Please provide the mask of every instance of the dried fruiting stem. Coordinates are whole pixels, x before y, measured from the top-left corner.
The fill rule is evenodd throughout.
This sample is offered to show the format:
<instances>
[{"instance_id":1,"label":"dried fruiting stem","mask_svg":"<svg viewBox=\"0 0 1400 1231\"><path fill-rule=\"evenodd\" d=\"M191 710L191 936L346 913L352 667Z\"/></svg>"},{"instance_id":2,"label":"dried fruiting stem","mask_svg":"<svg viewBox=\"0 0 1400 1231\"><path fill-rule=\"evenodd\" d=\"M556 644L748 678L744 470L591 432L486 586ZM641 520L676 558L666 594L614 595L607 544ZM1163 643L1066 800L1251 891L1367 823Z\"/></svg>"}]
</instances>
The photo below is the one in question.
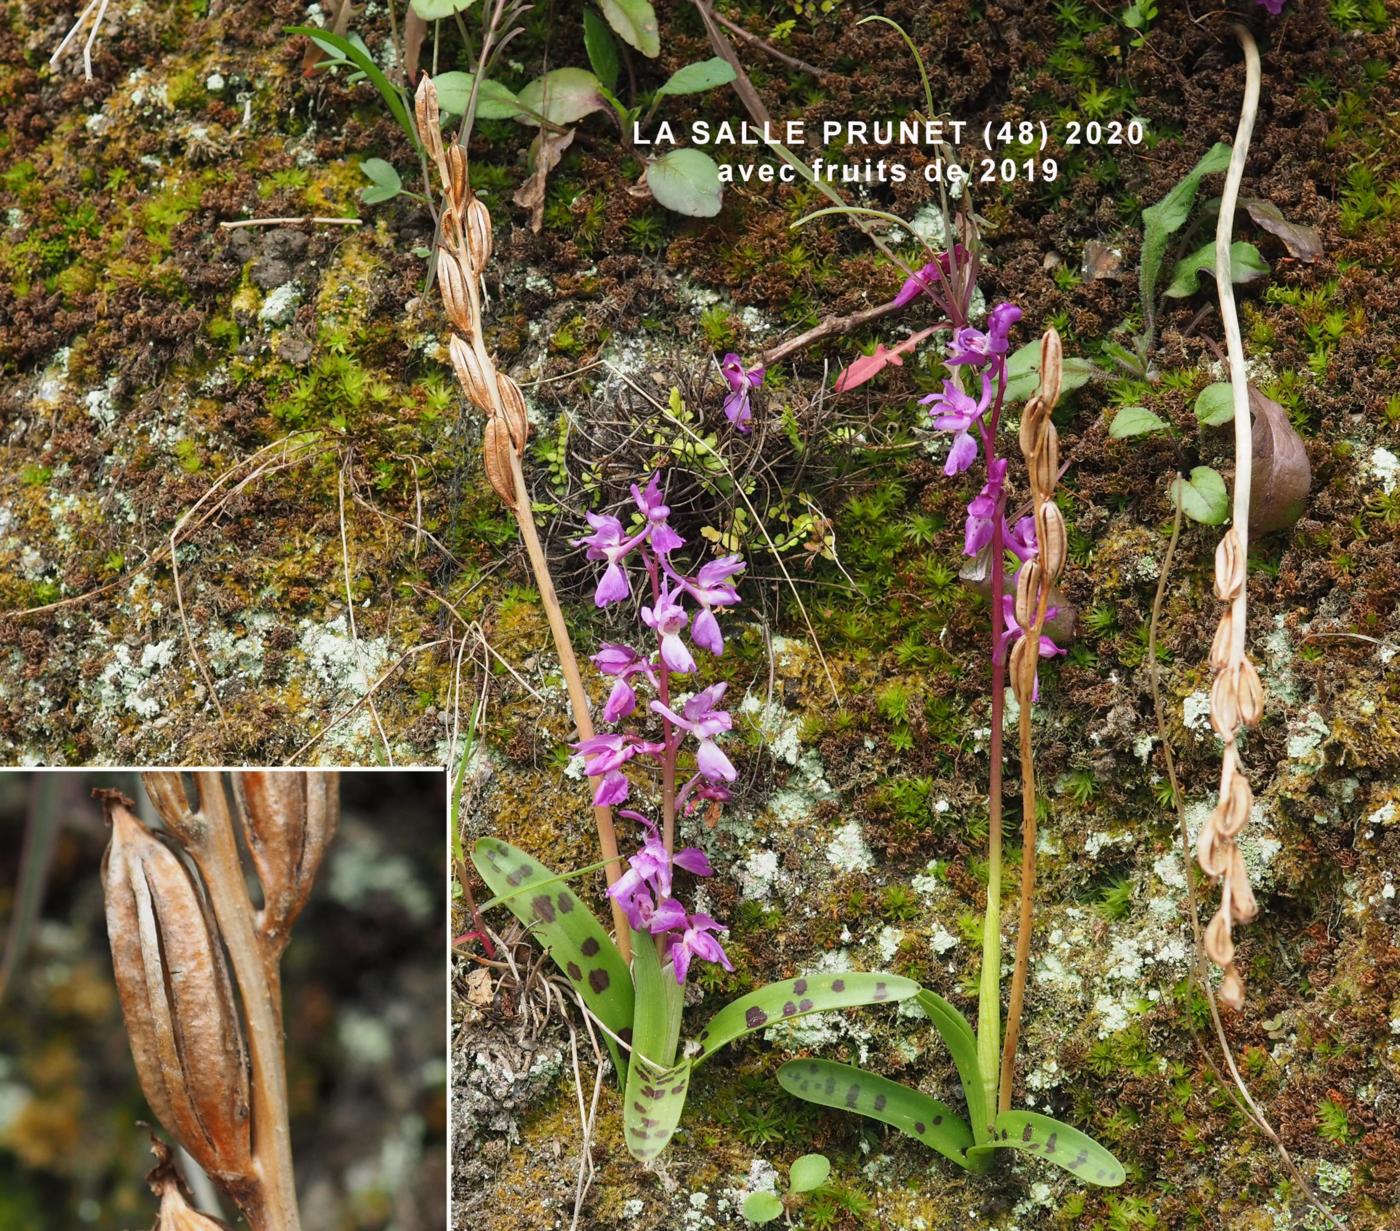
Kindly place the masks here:
<instances>
[{"instance_id":1,"label":"dried fruiting stem","mask_svg":"<svg viewBox=\"0 0 1400 1231\"><path fill-rule=\"evenodd\" d=\"M480 281L493 244L490 214L470 189L466 155L459 139L446 147L443 142L436 88L425 73L415 96L415 114L422 145L439 172L444 201L440 219L441 244L437 268L438 286L455 333L450 344L453 367L466 396L488 416L484 441L484 467L495 492L514 513L556 649L579 739L591 739L594 733L588 701L564 616L536 528L522 462L528 427L523 397L512 378L498 371L484 341ZM608 885L614 884L623 869L610 807L595 806L594 814ZM625 961L631 957L630 928L617 900L611 900L616 941Z\"/></svg>"},{"instance_id":2,"label":"dried fruiting stem","mask_svg":"<svg viewBox=\"0 0 1400 1231\"><path fill-rule=\"evenodd\" d=\"M1061 339L1052 326L1042 340L1040 389L1028 402L1022 417L1020 442L1030 482L1039 550L1037 558L1024 564L1018 576L1015 617L1024 632L1011 658L1012 685L1019 703L1018 729L1022 796L1022 853L1017 940L998 1085L998 1111L1010 1110L1015 1076L1015 1059L1024 1002L1033 927L1037 800L1032 733L1032 714L1040 639L1043 634L1050 593L1066 560L1063 521L1052 497L1059 473L1058 437L1051 415L1059 395L1062 363Z\"/></svg>"},{"instance_id":3,"label":"dried fruiting stem","mask_svg":"<svg viewBox=\"0 0 1400 1231\"><path fill-rule=\"evenodd\" d=\"M1252 920L1257 909L1236 838L1248 821L1254 797L1243 771L1237 739L1241 726L1254 726L1262 716L1263 692L1259 677L1246 652L1247 616L1247 560L1253 445L1247 374L1232 281L1231 248L1233 220L1258 104L1261 66L1257 46L1246 28L1236 26L1246 65L1246 84L1240 119L1224 184L1215 241L1216 278L1220 311L1226 338L1233 400L1236 462L1231 526L1219 542L1215 564L1215 594L1226 606L1210 650L1210 665L1216 674L1211 692L1209 719L1224 743L1218 805L1204 823L1197 845L1197 858L1203 870L1221 884L1221 905L1205 931L1205 951L1224 972L1219 999L1231 1009L1243 1006L1243 982L1234 964L1232 924Z\"/></svg>"}]
</instances>

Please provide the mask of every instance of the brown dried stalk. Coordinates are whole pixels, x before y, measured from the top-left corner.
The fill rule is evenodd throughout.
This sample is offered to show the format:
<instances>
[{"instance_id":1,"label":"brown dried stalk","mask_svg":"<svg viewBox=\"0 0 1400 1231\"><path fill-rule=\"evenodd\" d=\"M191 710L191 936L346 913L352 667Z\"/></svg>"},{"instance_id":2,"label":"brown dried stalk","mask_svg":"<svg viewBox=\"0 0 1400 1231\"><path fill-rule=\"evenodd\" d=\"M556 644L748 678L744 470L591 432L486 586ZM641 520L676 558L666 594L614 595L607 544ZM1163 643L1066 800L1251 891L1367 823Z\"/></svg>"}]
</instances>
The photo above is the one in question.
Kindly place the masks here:
<instances>
[{"instance_id":1,"label":"brown dried stalk","mask_svg":"<svg viewBox=\"0 0 1400 1231\"><path fill-rule=\"evenodd\" d=\"M1050 419L1061 391L1062 349L1058 333L1052 326L1042 338L1040 387L1024 409L1018 438L1029 476L1039 553L1018 570L1015 600L1015 619L1024 632L1011 653L1010 681L1019 706L1019 748L1022 789L1022 860L1017 941L999 1080L999 1111L1010 1110L1014 1081L1015 1057L1023 1008L1033 922L1036 832L1036 789L1031 724L1040 641L1044 630L1049 599L1065 564L1068 540L1063 516L1052 498L1060 473L1057 429Z\"/></svg>"},{"instance_id":2,"label":"brown dried stalk","mask_svg":"<svg viewBox=\"0 0 1400 1231\"><path fill-rule=\"evenodd\" d=\"M529 430L524 397L516 381L497 369L483 339L480 283L492 250L492 225L488 210L470 189L466 153L458 138L444 146L436 88L425 73L415 94L415 116L420 138L439 175L443 196L437 264L437 283L449 319L455 330L449 341L450 356L457 378L468 399L485 414L484 467L488 479L500 499L515 515L556 648L579 738L587 741L594 733L589 705L564 617L534 522L529 493L521 463ZM622 868L610 807L593 808L609 886L620 876ZM625 960L630 959L630 932L618 902L611 900L616 940Z\"/></svg>"},{"instance_id":3,"label":"brown dried stalk","mask_svg":"<svg viewBox=\"0 0 1400 1231\"><path fill-rule=\"evenodd\" d=\"M282 1028L279 962L293 922L305 903L338 815L338 779L334 773L248 772L235 778L245 836L262 889L263 908L253 907L222 775L213 771L195 774L199 807L191 807L179 772L147 772L143 783L166 828L161 836L144 826L118 792L99 792L114 828L104 866L104 890L114 969L137 1073L148 1102L166 1129L227 1192L254 1231L300 1231L292 1165ZM166 1217L167 1190L162 1193L162 1226L205 1226L179 1210ZM234 1001L229 969L239 991Z\"/></svg>"},{"instance_id":4,"label":"brown dried stalk","mask_svg":"<svg viewBox=\"0 0 1400 1231\"><path fill-rule=\"evenodd\" d=\"M1204 823L1197 844L1197 859L1204 873L1221 883L1221 905L1205 931L1205 950L1213 962L1225 972L1218 998L1230 1009L1243 1007L1244 983L1234 963L1233 924L1251 922L1258 910L1236 838L1249 819L1254 796L1242 769L1237 738L1241 726L1256 726L1263 713L1264 692L1258 673L1246 654L1247 608L1247 560L1253 448L1247 373L1233 290L1230 252L1233 218L1258 104L1260 85L1260 62L1256 44L1247 29L1235 27L1245 54L1246 82L1241 114L1222 194L1216 237L1215 263L1221 317L1226 337L1233 397L1236 463L1231 526L1219 543L1215 561L1215 594L1225 606L1208 658L1215 675L1210 698L1210 722L1224 743L1218 804Z\"/></svg>"}]
</instances>

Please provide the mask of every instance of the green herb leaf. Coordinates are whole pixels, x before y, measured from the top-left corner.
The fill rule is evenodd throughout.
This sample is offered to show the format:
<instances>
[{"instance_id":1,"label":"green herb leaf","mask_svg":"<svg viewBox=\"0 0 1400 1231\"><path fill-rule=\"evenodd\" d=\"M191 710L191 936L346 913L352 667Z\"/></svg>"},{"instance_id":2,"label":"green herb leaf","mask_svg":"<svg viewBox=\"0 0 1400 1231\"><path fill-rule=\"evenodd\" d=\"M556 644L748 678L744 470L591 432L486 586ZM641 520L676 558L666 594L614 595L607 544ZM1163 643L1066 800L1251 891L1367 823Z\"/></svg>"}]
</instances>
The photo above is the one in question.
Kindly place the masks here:
<instances>
[{"instance_id":1,"label":"green herb leaf","mask_svg":"<svg viewBox=\"0 0 1400 1231\"><path fill-rule=\"evenodd\" d=\"M997 1117L994 1140L988 1144L974 1146L968 1154L990 1156L996 1149L1015 1149L1034 1154L1063 1168L1084 1182L1106 1187L1122 1185L1126 1177L1124 1168L1113 1154L1091 1137L1071 1126L1039 1113L1010 1109Z\"/></svg>"},{"instance_id":2,"label":"green herb leaf","mask_svg":"<svg viewBox=\"0 0 1400 1231\"><path fill-rule=\"evenodd\" d=\"M951 1054L962 1085L974 1139L980 1141L988 1139L996 1108L987 1101L987 1085L982 1079L975 1036L965 1017L949 1002L931 991L920 989L917 998L920 1006L931 1021Z\"/></svg>"},{"instance_id":3,"label":"green herb leaf","mask_svg":"<svg viewBox=\"0 0 1400 1231\"><path fill-rule=\"evenodd\" d=\"M1198 396L1195 403L1195 416L1201 425L1216 426L1231 422L1234 417L1234 408L1232 386L1229 382L1216 382L1205 387Z\"/></svg>"},{"instance_id":4,"label":"green herb leaf","mask_svg":"<svg viewBox=\"0 0 1400 1231\"><path fill-rule=\"evenodd\" d=\"M966 1122L946 1105L917 1090L853 1066L821 1059L807 1059L785 1063L777 1073L781 1087L797 1097L830 1108L849 1110L893 1126L964 1167L968 1166L967 1150L973 1146L973 1136Z\"/></svg>"},{"instance_id":5,"label":"green herb leaf","mask_svg":"<svg viewBox=\"0 0 1400 1231\"><path fill-rule=\"evenodd\" d=\"M649 58L657 57L660 49L657 19L651 4L646 0L599 0L599 6L609 25L625 42Z\"/></svg>"},{"instance_id":6,"label":"green herb leaf","mask_svg":"<svg viewBox=\"0 0 1400 1231\"><path fill-rule=\"evenodd\" d=\"M784 1208L782 1202L772 1191L760 1190L752 1193L743 1201L742 1214L746 1220L759 1224L766 1224L782 1215Z\"/></svg>"},{"instance_id":7,"label":"green herb leaf","mask_svg":"<svg viewBox=\"0 0 1400 1231\"><path fill-rule=\"evenodd\" d=\"M483 79L478 92L476 116L482 119L509 119L524 114L524 109L514 93L502 84L489 79ZM475 74L463 71L449 71L437 75L433 79L438 95L440 109L445 115L462 116L468 107Z\"/></svg>"},{"instance_id":8,"label":"green herb leaf","mask_svg":"<svg viewBox=\"0 0 1400 1231\"><path fill-rule=\"evenodd\" d=\"M1144 238L1140 262L1140 295L1145 306L1153 302L1156 283L1165 254L1169 237L1182 227L1188 219L1200 181L1207 174L1223 170L1228 166L1232 147L1217 142L1186 176L1157 203L1143 210Z\"/></svg>"},{"instance_id":9,"label":"green herb leaf","mask_svg":"<svg viewBox=\"0 0 1400 1231\"><path fill-rule=\"evenodd\" d=\"M585 48L591 67L601 83L611 92L616 91L620 68L620 58L616 44L607 25L593 8L585 8L583 18Z\"/></svg>"},{"instance_id":10,"label":"green herb leaf","mask_svg":"<svg viewBox=\"0 0 1400 1231\"><path fill-rule=\"evenodd\" d=\"M874 1004L892 1003L910 998L919 992L919 984L900 976L879 972L823 972L767 985L728 1004L713 1016L699 1035L700 1051L694 1060L697 1065L727 1044L745 1035L786 1020L792 1020L811 1013Z\"/></svg>"},{"instance_id":11,"label":"green herb leaf","mask_svg":"<svg viewBox=\"0 0 1400 1231\"><path fill-rule=\"evenodd\" d=\"M569 125L608 105L600 92L600 82L594 74L581 68L567 67L551 71L531 81L518 92L517 101L530 111L544 116L547 121L558 126ZM539 120L523 111L514 118L528 126L538 126Z\"/></svg>"},{"instance_id":12,"label":"green herb leaf","mask_svg":"<svg viewBox=\"0 0 1400 1231\"><path fill-rule=\"evenodd\" d=\"M1131 437L1166 429L1168 425L1158 416L1147 408L1139 406L1129 406L1121 409L1116 413L1110 425L1110 436L1119 439Z\"/></svg>"},{"instance_id":13,"label":"green herb leaf","mask_svg":"<svg viewBox=\"0 0 1400 1231\"><path fill-rule=\"evenodd\" d=\"M464 12L474 4L476 0L411 0L411 6L414 12L425 21L432 21L446 18L460 12Z\"/></svg>"},{"instance_id":14,"label":"green herb leaf","mask_svg":"<svg viewBox=\"0 0 1400 1231\"><path fill-rule=\"evenodd\" d=\"M414 150L419 148L419 138L404 97L377 65L362 44L329 31L313 27L285 27L288 34L306 36L331 55L347 60L365 74L381 95L395 119L406 133Z\"/></svg>"},{"instance_id":15,"label":"green herb leaf","mask_svg":"<svg viewBox=\"0 0 1400 1231\"><path fill-rule=\"evenodd\" d=\"M830 1160L820 1154L806 1154L795 1160L790 1169L790 1190L796 1194L815 1190L825 1183L831 1172Z\"/></svg>"},{"instance_id":16,"label":"green herb leaf","mask_svg":"<svg viewBox=\"0 0 1400 1231\"><path fill-rule=\"evenodd\" d=\"M1027 400L1039 387L1041 342L1039 338L1019 348L1007 358L1007 378L1004 399L1007 404ZM1063 361L1061 388L1063 394L1083 386L1096 370L1093 364L1083 358L1067 357Z\"/></svg>"},{"instance_id":17,"label":"green herb leaf","mask_svg":"<svg viewBox=\"0 0 1400 1231\"><path fill-rule=\"evenodd\" d=\"M369 158L360 162L360 170L371 182L370 186L363 189L360 194L362 200L369 204L379 203L396 197L402 189L402 181L394 167L383 159Z\"/></svg>"},{"instance_id":18,"label":"green herb leaf","mask_svg":"<svg viewBox=\"0 0 1400 1231\"><path fill-rule=\"evenodd\" d=\"M526 926L536 932L544 947L582 997L591 1012L614 1033L624 1037L633 1028L634 1000L632 978L615 945L591 911L549 868L508 843L489 837L477 840L472 852L472 862L494 894L505 897L504 905ZM627 1070L611 1038L607 1040L619 1076ZM543 880L552 882L535 893L520 891Z\"/></svg>"},{"instance_id":19,"label":"green herb leaf","mask_svg":"<svg viewBox=\"0 0 1400 1231\"><path fill-rule=\"evenodd\" d=\"M722 58L714 57L707 60L687 65L676 71L656 92L656 96L689 94L703 92L732 82L736 75L732 66Z\"/></svg>"},{"instance_id":20,"label":"green herb leaf","mask_svg":"<svg viewBox=\"0 0 1400 1231\"><path fill-rule=\"evenodd\" d=\"M687 1096L691 1061L674 1064L684 998L671 963L661 964L655 937L633 930L632 937L636 1008L631 1037L633 1048L626 1081L624 1103L624 1136L629 1153L640 1161L656 1157L665 1149L681 1118Z\"/></svg>"},{"instance_id":21,"label":"green herb leaf","mask_svg":"<svg viewBox=\"0 0 1400 1231\"><path fill-rule=\"evenodd\" d=\"M1179 298L1189 296L1197 291L1200 272L1215 270L1215 246L1212 242L1202 246L1189 256L1178 262L1174 268L1172 281L1163 294L1169 297ZM1254 245L1245 241L1235 241L1231 246L1231 278L1236 283L1245 283L1268 274L1270 267Z\"/></svg>"},{"instance_id":22,"label":"green herb leaf","mask_svg":"<svg viewBox=\"0 0 1400 1231\"><path fill-rule=\"evenodd\" d=\"M1229 512L1229 501L1224 482L1218 472L1208 467L1196 467L1191 471L1190 480L1184 481L1179 477L1172 482L1173 501L1179 502L1185 515L1202 524L1218 525L1224 522Z\"/></svg>"},{"instance_id":23,"label":"green herb leaf","mask_svg":"<svg viewBox=\"0 0 1400 1231\"><path fill-rule=\"evenodd\" d=\"M723 186L719 179L718 168L713 159L699 150L685 148L672 151L649 165L646 172L646 182L658 203L673 211L687 216L710 217L717 215L722 207Z\"/></svg>"}]
</instances>

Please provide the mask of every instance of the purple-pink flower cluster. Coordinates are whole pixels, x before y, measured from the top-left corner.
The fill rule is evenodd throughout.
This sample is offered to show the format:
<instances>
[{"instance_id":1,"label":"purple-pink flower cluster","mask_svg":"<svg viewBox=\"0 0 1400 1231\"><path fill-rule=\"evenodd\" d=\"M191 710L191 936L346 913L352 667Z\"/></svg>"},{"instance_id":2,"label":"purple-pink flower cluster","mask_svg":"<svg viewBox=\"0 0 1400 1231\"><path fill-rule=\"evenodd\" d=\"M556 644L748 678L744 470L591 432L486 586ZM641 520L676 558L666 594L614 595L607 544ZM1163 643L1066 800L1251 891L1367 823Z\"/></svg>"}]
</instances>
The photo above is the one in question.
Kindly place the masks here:
<instances>
[{"instance_id":1,"label":"purple-pink flower cluster","mask_svg":"<svg viewBox=\"0 0 1400 1231\"><path fill-rule=\"evenodd\" d=\"M1005 514L1005 482L1008 460L997 456L995 433L1004 394L1010 330L1023 315L1018 305L1002 302L989 312L986 331L967 326L956 329L950 342L946 365L967 370L964 380L977 384L977 396L965 392L958 380L946 380L942 391L924 396L935 429L953 434L943 473L951 476L965 472L983 455L986 460L986 481L966 507L964 553L973 558L998 544L1018 557L1018 569L1038 554L1034 520L1027 516L1010 525ZM1002 632L995 652L1003 663L1015 641L1026 634L1014 617L1014 577L1002 596ZM1040 657L1065 653L1047 635L1040 638ZM1058 613L1053 607L1047 611L1047 619Z\"/></svg>"},{"instance_id":2,"label":"purple-pink flower cluster","mask_svg":"<svg viewBox=\"0 0 1400 1231\"><path fill-rule=\"evenodd\" d=\"M728 684L716 683L678 699L674 685L699 671L693 647L718 658L726 646L718 614L740 601L733 579L745 566L737 553L709 560L690 575L679 570L671 556L685 541L671 526L658 475L653 475L645 488L631 487L640 527L629 533L615 515L587 515L593 533L577 541L589 559L606 563L594 594L600 608L631 598L634 571L639 572L650 603L643 600L637 615L651 642L643 650L624 643L604 643L592 659L600 671L614 681L603 710L603 720L614 727L638 715L660 719L660 735L628 728L597 734L572 746L584 757L584 773L595 781L594 804L611 806L629 800L632 785L624 768L638 757L661 767L668 818L693 811L701 802L722 803L738 773L717 740L733 726L730 713L721 707ZM693 958L732 967L714 933L726 930L704 913L688 914L671 892L674 866L704 877L712 873L705 855L694 847L672 853L653 821L634 811L621 812L643 826L642 846L629 860L629 869L610 889L634 929L659 937L678 981L683 983ZM689 736L695 771L678 791L674 790L677 764ZM638 688L645 684L654 696L639 710Z\"/></svg>"}]
</instances>

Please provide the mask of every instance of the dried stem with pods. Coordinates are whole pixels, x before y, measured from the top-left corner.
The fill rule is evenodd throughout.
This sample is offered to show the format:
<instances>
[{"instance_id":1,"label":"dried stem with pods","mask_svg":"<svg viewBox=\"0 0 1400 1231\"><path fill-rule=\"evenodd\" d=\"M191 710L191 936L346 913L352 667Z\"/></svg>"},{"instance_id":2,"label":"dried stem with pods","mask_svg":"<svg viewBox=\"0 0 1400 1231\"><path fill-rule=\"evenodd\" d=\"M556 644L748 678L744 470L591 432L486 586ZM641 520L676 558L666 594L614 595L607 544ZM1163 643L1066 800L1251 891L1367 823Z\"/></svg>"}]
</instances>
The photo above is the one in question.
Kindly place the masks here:
<instances>
[{"instance_id":1,"label":"dried stem with pods","mask_svg":"<svg viewBox=\"0 0 1400 1231\"><path fill-rule=\"evenodd\" d=\"M484 341L480 282L492 252L492 225L488 210L470 189L466 152L459 138L445 145L436 90L430 77L425 74L415 96L415 118L421 141L438 172L442 190L437 258L437 281L447 315L454 329L448 346L454 370L466 396L485 415L484 464L486 475L499 498L515 515L555 644L580 741L594 737L592 717L573 646L536 528L522 463L529 427L521 387L508 375L498 371ZM608 885L614 884L623 871L610 806L595 806L594 812ZM618 902L611 900L618 947L625 959L630 958L630 932Z\"/></svg>"},{"instance_id":2,"label":"dried stem with pods","mask_svg":"<svg viewBox=\"0 0 1400 1231\"><path fill-rule=\"evenodd\" d=\"M1019 440L1029 479L1039 556L1024 563L1016 578L1015 619L1026 634L1015 644L1010 659L1010 681L1019 706L1019 751L1022 788L1022 866L1016 951L1002 1054L999 1087L999 1111L1010 1109L1033 923L1037 802L1031 725L1039 651L1052 591L1064 567L1068 547L1064 519L1053 497L1059 474L1058 432L1050 417L1060 396L1063 351L1058 333L1052 326L1042 338L1040 389L1029 399L1022 416Z\"/></svg>"},{"instance_id":3,"label":"dried stem with pods","mask_svg":"<svg viewBox=\"0 0 1400 1231\"><path fill-rule=\"evenodd\" d=\"M113 829L103 868L107 923L117 986L140 1085L160 1123L240 1208L252 1231L298 1231L300 1223L291 1153L281 1007L280 960L331 838L338 818L338 777L335 773L246 771L233 776L237 823L219 772L196 773L197 806L192 807L180 772L144 774L145 788L165 827L159 833L142 824L131 801L114 791L99 791ZM260 909L249 895L235 824L240 828L262 891ZM164 1192L160 1228L167 1229Z\"/></svg>"},{"instance_id":4,"label":"dried stem with pods","mask_svg":"<svg viewBox=\"0 0 1400 1231\"><path fill-rule=\"evenodd\" d=\"M1223 188L1215 241L1215 261L1220 311L1226 337L1234 411L1236 466L1231 525L1218 545L1215 561L1215 595L1225 606L1211 647L1209 661L1215 675L1210 698L1210 722L1224 743L1218 803L1203 825L1197 844L1197 859L1204 872L1221 883L1221 903L1205 932L1205 949L1211 960L1225 972L1219 999L1230 1008L1243 1007L1244 984L1234 962L1233 924L1250 922L1258 912L1237 839L1250 817L1254 796L1243 770L1237 736L1243 726L1255 726L1262 716L1264 696L1259 674L1246 654L1247 610L1247 562L1253 445L1247 374L1231 274L1232 224L1259 99L1260 61L1254 38L1242 27L1235 27L1245 55L1246 83L1241 115Z\"/></svg>"}]
</instances>

